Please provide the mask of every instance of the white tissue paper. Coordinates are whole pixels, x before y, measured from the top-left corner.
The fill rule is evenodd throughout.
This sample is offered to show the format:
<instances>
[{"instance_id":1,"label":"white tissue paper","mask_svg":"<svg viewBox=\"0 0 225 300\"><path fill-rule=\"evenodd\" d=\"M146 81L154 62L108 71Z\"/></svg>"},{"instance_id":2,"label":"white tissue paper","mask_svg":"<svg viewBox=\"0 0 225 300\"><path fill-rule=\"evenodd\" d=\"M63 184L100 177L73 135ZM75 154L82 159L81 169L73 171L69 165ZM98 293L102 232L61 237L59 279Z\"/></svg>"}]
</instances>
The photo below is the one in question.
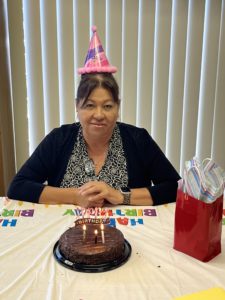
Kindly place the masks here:
<instances>
[{"instance_id":1,"label":"white tissue paper","mask_svg":"<svg viewBox=\"0 0 225 300\"><path fill-rule=\"evenodd\" d=\"M225 181L225 172L213 159L209 158L204 159L202 162L196 157L191 160L185 162L184 173L183 179L180 180L178 188L182 190L189 195L195 198L203 201L207 203L212 203L224 193Z\"/></svg>"}]
</instances>

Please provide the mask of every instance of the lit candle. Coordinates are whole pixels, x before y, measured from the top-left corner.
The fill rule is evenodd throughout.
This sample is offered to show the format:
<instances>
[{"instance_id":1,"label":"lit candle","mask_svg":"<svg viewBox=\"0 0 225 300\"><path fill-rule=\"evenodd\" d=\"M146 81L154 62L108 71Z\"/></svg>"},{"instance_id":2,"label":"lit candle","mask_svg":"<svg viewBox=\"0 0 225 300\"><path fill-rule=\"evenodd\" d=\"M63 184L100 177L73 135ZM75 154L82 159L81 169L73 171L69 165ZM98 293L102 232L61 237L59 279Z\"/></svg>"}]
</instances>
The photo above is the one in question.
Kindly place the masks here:
<instances>
[{"instance_id":1,"label":"lit candle","mask_svg":"<svg viewBox=\"0 0 225 300\"><path fill-rule=\"evenodd\" d=\"M97 237L98 231L97 228L94 232L95 236L95 244L97 244Z\"/></svg>"},{"instance_id":2,"label":"lit candle","mask_svg":"<svg viewBox=\"0 0 225 300\"><path fill-rule=\"evenodd\" d=\"M105 243L104 230L104 224L102 224L100 225L101 231L101 235L103 245Z\"/></svg>"},{"instance_id":3,"label":"lit candle","mask_svg":"<svg viewBox=\"0 0 225 300\"><path fill-rule=\"evenodd\" d=\"M83 228L83 242L86 238L86 225L84 223Z\"/></svg>"}]
</instances>

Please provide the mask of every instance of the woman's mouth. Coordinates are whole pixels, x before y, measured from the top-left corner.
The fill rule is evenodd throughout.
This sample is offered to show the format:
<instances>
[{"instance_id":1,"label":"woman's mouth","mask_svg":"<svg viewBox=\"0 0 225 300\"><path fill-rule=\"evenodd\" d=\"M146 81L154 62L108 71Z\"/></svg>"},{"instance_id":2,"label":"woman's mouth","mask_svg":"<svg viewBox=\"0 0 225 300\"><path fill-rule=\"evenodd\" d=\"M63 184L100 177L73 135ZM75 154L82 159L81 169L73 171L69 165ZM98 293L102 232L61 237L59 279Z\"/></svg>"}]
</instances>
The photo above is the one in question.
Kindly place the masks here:
<instances>
[{"instance_id":1,"label":"woman's mouth","mask_svg":"<svg viewBox=\"0 0 225 300\"><path fill-rule=\"evenodd\" d=\"M99 128L105 126L105 124L101 123L91 123L92 126L99 127Z\"/></svg>"}]
</instances>

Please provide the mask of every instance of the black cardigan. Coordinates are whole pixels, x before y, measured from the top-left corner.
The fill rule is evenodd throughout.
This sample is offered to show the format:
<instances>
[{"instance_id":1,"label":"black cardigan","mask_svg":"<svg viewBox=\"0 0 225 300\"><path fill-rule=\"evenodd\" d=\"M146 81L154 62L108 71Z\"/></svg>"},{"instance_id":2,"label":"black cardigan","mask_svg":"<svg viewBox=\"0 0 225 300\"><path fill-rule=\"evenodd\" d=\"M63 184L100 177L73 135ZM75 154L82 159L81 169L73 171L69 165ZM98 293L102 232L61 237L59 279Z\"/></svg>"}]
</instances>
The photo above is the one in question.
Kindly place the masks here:
<instances>
[{"instance_id":1,"label":"black cardigan","mask_svg":"<svg viewBox=\"0 0 225 300\"><path fill-rule=\"evenodd\" d=\"M134 126L118 122L125 154L127 160L128 176L128 184L130 188L134 188L147 187L149 190L153 199L154 205L172 202L176 201L177 181L181 178L158 146L145 129L138 128ZM55 128L46 136L33 153L17 173L9 187L7 196L12 199L15 199L32 202L38 202L40 194L45 186L46 180L50 186L59 187L65 173L68 161L72 152L79 128L76 123L64 125L59 128Z\"/></svg>"}]
</instances>

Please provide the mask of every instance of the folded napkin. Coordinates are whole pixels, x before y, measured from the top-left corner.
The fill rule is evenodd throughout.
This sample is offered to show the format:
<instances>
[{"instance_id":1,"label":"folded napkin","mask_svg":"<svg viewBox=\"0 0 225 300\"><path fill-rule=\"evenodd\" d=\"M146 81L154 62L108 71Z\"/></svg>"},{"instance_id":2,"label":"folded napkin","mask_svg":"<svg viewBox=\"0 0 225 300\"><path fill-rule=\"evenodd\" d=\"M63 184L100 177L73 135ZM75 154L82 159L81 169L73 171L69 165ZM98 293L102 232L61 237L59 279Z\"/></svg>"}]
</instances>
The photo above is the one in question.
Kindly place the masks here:
<instances>
[{"instance_id":1,"label":"folded napkin","mask_svg":"<svg viewBox=\"0 0 225 300\"><path fill-rule=\"evenodd\" d=\"M225 290L219 287L214 287L216 288L213 288L195 293L188 295L183 296L176 298L172 299L175 300L225 300Z\"/></svg>"}]
</instances>

